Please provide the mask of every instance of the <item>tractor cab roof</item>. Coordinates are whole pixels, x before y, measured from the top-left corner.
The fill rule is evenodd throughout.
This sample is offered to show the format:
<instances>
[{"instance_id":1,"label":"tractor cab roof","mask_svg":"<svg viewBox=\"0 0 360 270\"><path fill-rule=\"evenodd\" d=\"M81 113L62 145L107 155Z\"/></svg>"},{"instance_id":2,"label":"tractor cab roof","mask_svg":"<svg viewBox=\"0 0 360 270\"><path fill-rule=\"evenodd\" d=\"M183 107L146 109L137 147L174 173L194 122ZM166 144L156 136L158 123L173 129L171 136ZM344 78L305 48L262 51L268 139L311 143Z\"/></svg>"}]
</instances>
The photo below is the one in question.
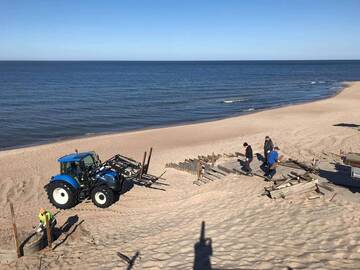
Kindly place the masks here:
<instances>
[{"instance_id":1,"label":"tractor cab roof","mask_svg":"<svg viewBox=\"0 0 360 270\"><path fill-rule=\"evenodd\" d=\"M93 152L83 152L79 153L75 153L66 155L58 159L58 162L62 163L69 162L78 162L84 158L89 155L92 155Z\"/></svg>"}]
</instances>

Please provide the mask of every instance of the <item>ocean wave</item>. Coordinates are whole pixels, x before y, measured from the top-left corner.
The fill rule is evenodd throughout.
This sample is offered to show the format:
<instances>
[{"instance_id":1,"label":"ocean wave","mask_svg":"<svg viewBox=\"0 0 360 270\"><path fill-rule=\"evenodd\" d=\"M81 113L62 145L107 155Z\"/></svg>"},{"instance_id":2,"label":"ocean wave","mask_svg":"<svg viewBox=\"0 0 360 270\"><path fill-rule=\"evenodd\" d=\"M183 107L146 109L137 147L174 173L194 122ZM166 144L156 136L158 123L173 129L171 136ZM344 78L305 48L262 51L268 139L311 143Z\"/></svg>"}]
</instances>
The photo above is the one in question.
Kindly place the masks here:
<instances>
[{"instance_id":1,"label":"ocean wave","mask_svg":"<svg viewBox=\"0 0 360 270\"><path fill-rule=\"evenodd\" d=\"M228 104L233 103L237 103L242 102L248 100L244 98L237 98L235 99L224 100L221 102Z\"/></svg>"},{"instance_id":2,"label":"ocean wave","mask_svg":"<svg viewBox=\"0 0 360 270\"><path fill-rule=\"evenodd\" d=\"M250 111L254 111L256 109L254 108L249 108L243 111L249 112Z\"/></svg>"},{"instance_id":3,"label":"ocean wave","mask_svg":"<svg viewBox=\"0 0 360 270\"><path fill-rule=\"evenodd\" d=\"M326 83L326 81L311 81L310 84L322 84Z\"/></svg>"}]
</instances>

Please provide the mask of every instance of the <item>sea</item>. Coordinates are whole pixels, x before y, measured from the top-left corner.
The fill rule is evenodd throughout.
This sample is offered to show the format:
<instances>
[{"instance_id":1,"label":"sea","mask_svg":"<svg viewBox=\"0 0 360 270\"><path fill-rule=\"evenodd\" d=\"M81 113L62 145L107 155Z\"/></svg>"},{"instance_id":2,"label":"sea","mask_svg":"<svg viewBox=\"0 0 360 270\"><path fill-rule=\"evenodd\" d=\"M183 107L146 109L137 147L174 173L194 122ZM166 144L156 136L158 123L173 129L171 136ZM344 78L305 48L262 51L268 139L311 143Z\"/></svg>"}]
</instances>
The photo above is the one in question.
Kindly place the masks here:
<instances>
[{"instance_id":1,"label":"sea","mask_svg":"<svg viewBox=\"0 0 360 270\"><path fill-rule=\"evenodd\" d=\"M328 97L337 93L346 81L360 80L360 61L342 61L337 61L0 61L0 150L46 143L70 138L191 123L218 119L251 113L261 110L316 100Z\"/></svg>"}]
</instances>

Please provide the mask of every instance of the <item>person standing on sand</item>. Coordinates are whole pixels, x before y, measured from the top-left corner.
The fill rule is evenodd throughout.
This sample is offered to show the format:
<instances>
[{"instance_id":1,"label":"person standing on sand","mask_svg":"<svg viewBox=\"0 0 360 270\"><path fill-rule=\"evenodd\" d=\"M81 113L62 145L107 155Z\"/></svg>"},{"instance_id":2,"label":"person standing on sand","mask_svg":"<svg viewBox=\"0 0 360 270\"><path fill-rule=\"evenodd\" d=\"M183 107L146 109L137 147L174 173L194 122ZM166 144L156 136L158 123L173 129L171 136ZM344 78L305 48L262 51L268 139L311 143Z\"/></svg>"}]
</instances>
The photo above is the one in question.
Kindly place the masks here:
<instances>
[{"instance_id":1,"label":"person standing on sand","mask_svg":"<svg viewBox=\"0 0 360 270\"><path fill-rule=\"evenodd\" d=\"M271 180L276 173L276 168L279 161L279 156L278 151L280 150L279 147L275 146L274 148L268 155L267 164L268 162L268 172L265 174L265 178L266 176L268 180Z\"/></svg>"},{"instance_id":2,"label":"person standing on sand","mask_svg":"<svg viewBox=\"0 0 360 270\"><path fill-rule=\"evenodd\" d=\"M54 216L50 211L43 208L40 208L39 215L38 214L39 222L39 223L37 231L39 233L45 230L46 230L47 225L46 222L49 222L51 228L53 229L56 225L57 222L55 217Z\"/></svg>"},{"instance_id":3,"label":"person standing on sand","mask_svg":"<svg viewBox=\"0 0 360 270\"><path fill-rule=\"evenodd\" d=\"M268 165L267 161L268 159L268 154L273 150L274 146L272 141L270 137L268 136L265 137L264 146L264 165Z\"/></svg>"},{"instance_id":4,"label":"person standing on sand","mask_svg":"<svg viewBox=\"0 0 360 270\"><path fill-rule=\"evenodd\" d=\"M246 148L245 153L245 162L243 168L247 173L248 175L252 176L252 170L250 166L251 163L253 159L253 151L251 145L250 145L246 142L244 142L243 146Z\"/></svg>"}]
</instances>

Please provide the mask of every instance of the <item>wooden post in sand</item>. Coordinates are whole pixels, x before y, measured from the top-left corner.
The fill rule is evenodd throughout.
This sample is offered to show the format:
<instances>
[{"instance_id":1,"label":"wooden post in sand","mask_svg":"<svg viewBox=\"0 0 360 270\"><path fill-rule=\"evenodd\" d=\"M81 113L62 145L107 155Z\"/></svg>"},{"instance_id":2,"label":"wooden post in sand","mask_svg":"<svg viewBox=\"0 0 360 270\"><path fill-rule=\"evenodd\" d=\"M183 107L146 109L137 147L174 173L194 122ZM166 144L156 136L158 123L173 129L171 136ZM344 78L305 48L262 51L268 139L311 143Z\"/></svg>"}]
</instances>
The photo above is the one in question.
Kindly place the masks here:
<instances>
[{"instance_id":1,"label":"wooden post in sand","mask_svg":"<svg viewBox=\"0 0 360 270\"><path fill-rule=\"evenodd\" d=\"M143 160L141 167L140 173L139 176L139 180L141 180L144 172L145 164L147 154L146 150L144 153Z\"/></svg>"},{"instance_id":2,"label":"wooden post in sand","mask_svg":"<svg viewBox=\"0 0 360 270\"><path fill-rule=\"evenodd\" d=\"M145 172L147 175L148 171L150 162L152 154L152 149L153 151L152 146L150 149L148 158Z\"/></svg>"},{"instance_id":3,"label":"wooden post in sand","mask_svg":"<svg viewBox=\"0 0 360 270\"><path fill-rule=\"evenodd\" d=\"M17 229L15 219L15 215L13 205L10 201L10 208L12 220L13 226L13 233L15 242L15 246L18 259L21 256L19 246L19 242L17 233Z\"/></svg>"},{"instance_id":4,"label":"wooden post in sand","mask_svg":"<svg viewBox=\"0 0 360 270\"><path fill-rule=\"evenodd\" d=\"M49 220L47 215L45 213L45 218L46 228L47 234L48 246L50 250L52 246L52 236L51 229L50 220Z\"/></svg>"},{"instance_id":5,"label":"wooden post in sand","mask_svg":"<svg viewBox=\"0 0 360 270\"><path fill-rule=\"evenodd\" d=\"M198 160L197 165L197 180L200 180L201 177L202 165L200 160Z\"/></svg>"}]
</instances>

